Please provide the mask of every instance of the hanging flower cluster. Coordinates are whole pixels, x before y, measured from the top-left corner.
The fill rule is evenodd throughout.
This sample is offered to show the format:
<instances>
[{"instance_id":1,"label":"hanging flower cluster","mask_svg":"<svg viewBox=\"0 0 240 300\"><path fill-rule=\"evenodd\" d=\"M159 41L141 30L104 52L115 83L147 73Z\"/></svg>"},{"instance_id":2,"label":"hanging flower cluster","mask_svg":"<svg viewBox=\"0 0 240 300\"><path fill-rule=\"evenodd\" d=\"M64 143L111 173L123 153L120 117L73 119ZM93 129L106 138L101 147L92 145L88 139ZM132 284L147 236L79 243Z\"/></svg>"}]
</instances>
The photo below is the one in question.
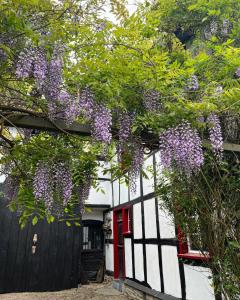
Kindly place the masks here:
<instances>
[{"instance_id":1,"label":"hanging flower cluster","mask_svg":"<svg viewBox=\"0 0 240 300\"><path fill-rule=\"evenodd\" d=\"M209 132L209 136L214 153L219 159L222 157L223 149L223 139L221 127L219 117L215 114L211 113L207 118L207 121L209 128L208 127Z\"/></svg>"},{"instance_id":2,"label":"hanging flower cluster","mask_svg":"<svg viewBox=\"0 0 240 300\"><path fill-rule=\"evenodd\" d=\"M92 117L94 106L94 99L93 94L90 88L86 87L88 88L82 89L84 90L80 93L78 101L80 110L83 115L88 119L91 119Z\"/></svg>"},{"instance_id":3,"label":"hanging flower cluster","mask_svg":"<svg viewBox=\"0 0 240 300\"><path fill-rule=\"evenodd\" d=\"M4 183L5 187L5 193L4 193L6 198L9 202L13 200L17 197L19 189L19 177L11 175L8 175Z\"/></svg>"},{"instance_id":4,"label":"hanging flower cluster","mask_svg":"<svg viewBox=\"0 0 240 300\"><path fill-rule=\"evenodd\" d=\"M221 22L223 23L216 21L218 20L212 20L210 24L204 31L205 38L209 40L214 36L219 35L217 36L222 37L224 38L228 36L231 30L232 26L231 22L227 19L225 19Z\"/></svg>"},{"instance_id":5,"label":"hanging flower cluster","mask_svg":"<svg viewBox=\"0 0 240 300\"><path fill-rule=\"evenodd\" d=\"M159 143L161 158L162 165L166 168L171 168L175 167L177 168L188 176L189 176L194 172L198 171L201 167L203 165L204 159L201 140L196 130L192 128L188 122L184 121L184 122L177 126L173 128L168 129L160 135L159 139Z\"/></svg>"},{"instance_id":6,"label":"hanging flower cluster","mask_svg":"<svg viewBox=\"0 0 240 300\"><path fill-rule=\"evenodd\" d=\"M132 159L130 168L129 172L129 176L130 190L134 193L136 193L136 182L140 174L140 172L144 162L144 148L142 144L138 140L134 140L132 144Z\"/></svg>"},{"instance_id":7,"label":"hanging flower cluster","mask_svg":"<svg viewBox=\"0 0 240 300\"><path fill-rule=\"evenodd\" d=\"M92 119L92 134L93 138L97 141L104 142L108 144L111 142L112 136L111 130L112 122L112 118L111 111L107 108L104 106L100 104L95 104L94 107L94 113Z\"/></svg>"},{"instance_id":8,"label":"hanging flower cluster","mask_svg":"<svg viewBox=\"0 0 240 300\"><path fill-rule=\"evenodd\" d=\"M84 205L86 200L88 199L92 183L92 180L89 174L87 174L84 179L85 179L84 183L77 187L77 193L80 205L80 213L83 214L84 212Z\"/></svg>"},{"instance_id":9,"label":"hanging flower cluster","mask_svg":"<svg viewBox=\"0 0 240 300\"><path fill-rule=\"evenodd\" d=\"M61 162L50 165L41 161L37 166L33 181L33 190L35 198L39 201L43 200L46 206L47 210L51 211L53 207L54 200L54 196L60 198L60 199L65 207L71 198L73 185L72 181L72 177L70 169L65 164Z\"/></svg>"},{"instance_id":10,"label":"hanging flower cluster","mask_svg":"<svg viewBox=\"0 0 240 300\"><path fill-rule=\"evenodd\" d=\"M199 89L199 85L197 76L196 75L192 75L190 79L188 80L187 85L187 90L190 91L197 91Z\"/></svg>"},{"instance_id":11,"label":"hanging flower cluster","mask_svg":"<svg viewBox=\"0 0 240 300\"><path fill-rule=\"evenodd\" d=\"M46 163L39 163L37 166L34 177L33 182L33 192L35 197L38 201L43 200L48 210L51 210L53 202L53 193L51 183L52 185L51 174L51 170L48 164Z\"/></svg>"},{"instance_id":12,"label":"hanging flower cluster","mask_svg":"<svg viewBox=\"0 0 240 300\"><path fill-rule=\"evenodd\" d=\"M240 78L240 68L239 66L235 72L236 77L239 78Z\"/></svg>"},{"instance_id":13,"label":"hanging flower cluster","mask_svg":"<svg viewBox=\"0 0 240 300\"><path fill-rule=\"evenodd\" d=\"M33 71L33 66L35 54L34 50L31 48L26 48L20 53L16 67L16 74L17 78L25 79L31 76Z\"/></svg>"},{"instance_id":14,"label":"hanging flower cluster","mask_svg":"<svg viewBox=\"0 0 240 300\"><path fill-rule=\"evenodd\" d=\"M43 49L37 48L34 57L33 72L34 78L35 78L38 89L41 89L44 84L47 74L48 66L45 51L44 53Z\"/></svg>"},{"instance_id":15,"label":"hanging flower cluster","mask_svg":"<svg viewBox=\"0 0 240 300\"><path fill-rule=\"evenodd\" d=\"M63 62L63 47L57 45L54 49L50 62L48 63L45 52L42 48L32 48L26 49L20 53L16 67L16 77L24 79L31 77L35 77L36 85L38 90L48 101L48 113L51 118L56 118L56 117L64 119L70 124L76 119L79 114L79 106L76 99L66 91L63 88L63 78L62 74Z\"/></svg>"},{"instance_id":16,"label":"hanging flower cluster","mask_svg":"<svg viewBox=\"0 0 240 300\"><path fill-rule=\"evenodd\" d=\"M69 125L82 113L85 117L91 121L92 129L92 135L95 140L110 144L112 136L111 131L112 119L111 110L100 104L94 103L92 91L88 88L83 89L79 96L75 97L69 94L63 87L63 47L59 46L55 46L50 62L49 64L47 61L46 56L43 50L39 48L33 48L25 49L19 56L16 68L16 76L23 79L33 76L36 81L36 85L39 91L44 95L48 102L48 113L50 118L60 118L65 120Z\"/></svg>"},{"instance_id":17,"label":"hanging flower cluster","mask_svg":"<svg viewBox=\"0 0 240 300\"><path fill-rule=\"evenodd\" d=\"M131 135L131 127L133 119L132 115L126 112L125 113L121 113L119 117L119 141L117 146L117 150L118 158L119 162L122 162L122 156L127 142L128 142Z\"/></svg>"},{"instance_id":18,"label":"hanging flower cluster","mask_svg":"<svg viewBox=\"0 0 240 300\"><path fill-rule=\"evenodd\" d=\"M145 91L143 99L143 104L145 109L149 112L155 112L159 110L160 106L160 93L158 91L150 89L150 90Z\"/></svg>"}]
</instances>

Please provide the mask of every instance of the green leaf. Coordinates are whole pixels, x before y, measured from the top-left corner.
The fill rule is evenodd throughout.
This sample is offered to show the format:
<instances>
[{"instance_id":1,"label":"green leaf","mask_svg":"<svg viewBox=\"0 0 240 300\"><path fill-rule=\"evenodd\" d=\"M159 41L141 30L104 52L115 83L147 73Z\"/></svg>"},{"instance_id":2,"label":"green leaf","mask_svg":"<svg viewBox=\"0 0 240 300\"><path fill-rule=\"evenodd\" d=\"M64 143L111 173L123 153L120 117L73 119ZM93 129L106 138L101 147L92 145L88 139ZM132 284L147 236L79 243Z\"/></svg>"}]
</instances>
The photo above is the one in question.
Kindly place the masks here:
<instances>
[{"instance_id":1,"label":"green leaf","mask_svg":"<svg viewBox=\"0 0 240 300\"><path fill-rule=\"evenodd\" d=\"M38 222L38 217L36 215L32 220L32 225L35 226Z\"/></svg>"}]
</instances>

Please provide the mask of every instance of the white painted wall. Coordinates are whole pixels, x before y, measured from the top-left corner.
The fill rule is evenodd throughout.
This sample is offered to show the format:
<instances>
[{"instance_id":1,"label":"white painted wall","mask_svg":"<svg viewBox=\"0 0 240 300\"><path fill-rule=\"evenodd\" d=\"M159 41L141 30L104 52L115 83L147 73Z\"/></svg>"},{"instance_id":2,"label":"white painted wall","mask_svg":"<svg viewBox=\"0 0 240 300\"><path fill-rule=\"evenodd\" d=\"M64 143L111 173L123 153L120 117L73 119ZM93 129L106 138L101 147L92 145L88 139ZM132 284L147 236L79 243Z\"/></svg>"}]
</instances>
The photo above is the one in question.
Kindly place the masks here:
<instances>
[{"instance_id":1,"label":"white painted wall","mask_svg":"<svg viewBox=\"0 0 240 300\"><path fill-rule=\"evenodd\" d=\"M135 278L140 281L144 281L144 276L143 259L143 245L141 244L135 244L134 246L134 250L135 268Z\"/></svg>"},{"instance_id":2,"label":"white painted wall","mask_svg":"<svg viewBox=\"0 0 240 300\"><path fill-rule=\"evenodd\" d=\"M126 277L131 278L133 277L132 264L132 256L131 239L129 238L125 238L124 242L125 248L125 269Z\"/></svg>"},{"instance_id":3,"label":"white painted wall","mask_svg":"<svg viewBox=\"0 0 240 300\"><path fill-rule=\"evenodd\" d=\"M162 205L158 205L159 217L160 236L162 238L174 238L176 237L175 230L175 225L173 221L173 216L170 216L166 211L161 208L161 206ZM160 204L160 202L158 203Z\"/></svg>"},{"instance_id":4,"label":"white painted wall","mask_svg":"<svg viewBox=\"0 0 240 300\"><path fill-rule=\"evenodd\" d=\"M113 200L114 206L118 206L119 204L119 180L115 180L114 182L113 180Z\"/></svg>"},{"instance_id":5,"label":"white painted wall","mask_svg":"<svg viewBox=\"0 0 240 300\"><path fill-rule=\"evenodd\" d=\"M173 246L162 246L162 255L163 271L164 285L165 289L165 293L173 296L181 298L181 291L180 278L178 261L177 252L177 248ZM206 300L203 297L202 300Z\"/></svg>"},{"instance_id":6,"label":"white painted wall","mask_svg":"<svg viewBox=\"0 0 240 300\"><path fill-rule=\"evenodd\" d=\"M150 193L154 192L154 183L153 168L153 157L151 154L151 156L147 158L144 162L143 169L146 174L148 178L145 178L143 175L143 195L146 195Z\"/></svg>"},{"instance_id":7,"label":"white painted wall","mask_svg":"<svg viewBox=\"0 0 240 300\"><path fill-rule=\"evenodd\" d=\"M156 218L155 199L150 199L152 200L148 200L144 201L144 211L145 229L145 238L157 238L157 233Z\"/></svg>"},{"instance_id":8,"label":"white painted wall","mask_svg":"<svg viewBox=\"0 0 240 300\"><path fill-rule=\"evenodd\" d=\"M129 192L128 187L125 182L125 181L121 182L120 183L120 204L122 204L128 202L129 198Z\"/></svg>"},{"instance_id":9,"label":"white painted wall","mask_svg":"<svg viewBox=\"0 0 240 300\"><path fill-rule=\"evenodd\" d=\"M158 245L146 245L146 251L147 271L147 281L151 288L156 290L158 291L162 290L161 289L160 277L159 266Z\"/></svg>"},{"instance_id":10,"label":"white painted wall","mask_svg":"<svg viewBox=\"0 0 240 300\"><path fill-rule=\"evenodd\" d=\"M209 269L207 268L200 267L196 266L192 266L184 264L184 268L186 284L186 298L189 300L215 300L213 288L211 287L212 281L212 280L208 278L211 277L211 273Z\"/></svg>"},{"instance_id":11,"label":"white painted wall","mask_svg":"<svg viewBox=\"0 0 240 300\"><path fill-rule=\"evenodd\" d=\"M112 271L113 273L114 269L114 259L113 244L106 244L105 247L105 256L106 270L108 271Z\"/></svg>"},{"instance_id":12,"label":"white painted wall","mask_svg":"<svg viewBox=\"0 0 240 300\"><path fill-rule=\"evenodd\" d=\"M142 220L141 207L141 203L136 203L138 204L133 205L133 226L134 238L137 239L143 238L142 237Z\"/></svg>"},{"instance_id":13,"label":"white painted wall","mask_svg":"<svg viewBox=\"0 0 240 300\"><path fill-rule=\"evenodd\" d=\"M130 189L130 200L133 200L139 197L140 197L140 177L138 177L136 181L136 191L134 194Z\"/></svg>"},{"instance_id":14,"label":"white painted wall","mask_svg":"<svg viewBox=\"0 0 240 300\"><path fill-rule=\"evenodd\" d=\"M111 182L109 181L99 181L99 185L98 188L102 189L97 191L97 189L93 188L91 188L88 200L87 199L86 204L95 204L99 205L103 204L106 205L111 205L112 201L111 202L112 197L112 193Z\"/></svg>"}]
</instances>

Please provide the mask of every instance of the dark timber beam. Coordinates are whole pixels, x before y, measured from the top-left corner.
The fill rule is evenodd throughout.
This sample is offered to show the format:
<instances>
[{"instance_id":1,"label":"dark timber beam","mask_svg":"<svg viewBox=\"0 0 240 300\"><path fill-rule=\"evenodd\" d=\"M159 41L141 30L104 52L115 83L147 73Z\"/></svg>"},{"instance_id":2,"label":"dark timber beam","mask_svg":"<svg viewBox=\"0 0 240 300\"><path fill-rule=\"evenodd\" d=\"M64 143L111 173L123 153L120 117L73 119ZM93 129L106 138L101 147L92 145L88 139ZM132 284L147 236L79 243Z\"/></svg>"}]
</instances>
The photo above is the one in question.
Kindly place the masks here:
<instances>
[{"instance_id":1,"label":"dark timber beam","mask_svg":"<svg viewBox=\"0 0 240 300\"><path fill-rule=\"evenodd\" d=\"M91 130L90 125L80 124L78 122L74 122L70 125L68 125L62 120L57 120L51 121L42 117L25 115L16 115L4 120L4 124L12 127L13 125L20 128L28 128L33 129L50 131L61 132L61 131L82 136L91 136ZM149 134L143 133L142 138L146 145L151 149L158 149L158 140L154 134L150 133ZM223 143L223 149L227 151L240 152L240 145L226 142ZM204 140L205 144L210 144L209 141Z\"/></svg>"},{"instance_id":2,"label":"dark timber beam","mask_svg":"<svg viewBox=\"0 0 240 300\"><path fill-rule=\"evenodd\" d=\"M33 116L21 116L23 115L17 116L18 115L10 117L8 119L4 121L4 124L12 127L13 125L20 128L26 128L50 131L56 131L58 132L65 131L69 133L75 134L83 136L90 136L91 132L90 127L89 125L85 125L75 122L70 125L68 125L62 120L58 120L50 121L41 117Z\"/></svg>"}]
</instances>

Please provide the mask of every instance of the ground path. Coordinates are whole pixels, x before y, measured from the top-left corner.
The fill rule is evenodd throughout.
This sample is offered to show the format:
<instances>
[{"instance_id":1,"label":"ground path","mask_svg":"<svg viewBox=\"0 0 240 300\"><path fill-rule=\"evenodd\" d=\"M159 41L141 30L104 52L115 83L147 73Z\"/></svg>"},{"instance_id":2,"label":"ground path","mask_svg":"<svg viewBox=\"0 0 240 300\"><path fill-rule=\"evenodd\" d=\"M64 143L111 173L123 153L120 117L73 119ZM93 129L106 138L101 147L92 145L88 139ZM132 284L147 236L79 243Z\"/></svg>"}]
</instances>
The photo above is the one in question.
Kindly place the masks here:
<instances>
[{"instance_id":1,"label":"ground path","mask_svg":"<svg viewBox=\"0 0 240 300\"><path fill-rule=\"evenodd\" d=\"M58 292L28 293L20 293L0 294L0 300L83 300L113 300L129 300L129 298L116 290L112 288L112 284L110 279L106 279L104 283L101 284L93 283L79 287L80 288L74 289L66 290Z\"/></svg>"}]
</instances>

